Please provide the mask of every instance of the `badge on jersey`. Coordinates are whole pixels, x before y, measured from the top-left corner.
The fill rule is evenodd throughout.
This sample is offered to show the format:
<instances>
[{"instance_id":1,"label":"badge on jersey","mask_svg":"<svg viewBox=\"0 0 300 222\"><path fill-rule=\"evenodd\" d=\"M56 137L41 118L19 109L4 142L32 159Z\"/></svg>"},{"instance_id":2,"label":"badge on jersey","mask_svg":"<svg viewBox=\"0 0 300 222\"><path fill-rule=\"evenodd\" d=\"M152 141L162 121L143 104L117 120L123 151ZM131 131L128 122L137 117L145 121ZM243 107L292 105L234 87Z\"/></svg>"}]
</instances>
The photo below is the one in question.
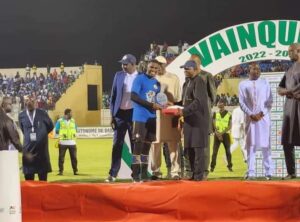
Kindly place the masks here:
<instances>
[{"instance_id":1,"label":"badge on jersey","mask_svg":"<svg viewBox=\"0 0 300 222\"><path fill-rule=\"evenodd\" d=\"M150 90L150 92L149 90L146 94L146 97L148 102L155 102L155 92Z\"/></svg>"}]
</instances>

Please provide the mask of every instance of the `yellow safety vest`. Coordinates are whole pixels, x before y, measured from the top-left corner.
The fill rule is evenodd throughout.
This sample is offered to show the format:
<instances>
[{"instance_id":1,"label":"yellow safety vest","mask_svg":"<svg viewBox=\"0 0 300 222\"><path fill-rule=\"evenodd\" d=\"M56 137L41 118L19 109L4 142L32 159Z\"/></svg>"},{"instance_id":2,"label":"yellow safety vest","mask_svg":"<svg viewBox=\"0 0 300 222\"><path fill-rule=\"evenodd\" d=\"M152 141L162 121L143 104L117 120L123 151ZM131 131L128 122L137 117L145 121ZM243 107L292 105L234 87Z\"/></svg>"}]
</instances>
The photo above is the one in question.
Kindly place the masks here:
<instances>
[{"instance_id":1,"label":"yellow safety vest","mask_svg":"<svg viewBox=\"0 0 300 222\"><path fill-rule=\"evenodd\" d=\"M68 125L66 121L62 118L60 119L59 120L60 127L59 132L59 139L62 140L75 140L76 136L76 126L75 122L73 118L71 119Z\"/></svg>"},{"instance_id":2,"label":"yellow safety vest","mask_svg":"<svg viewBox=\"0 0 300 222\"><path fill-rule=\"evenodd\" d=\"M224 132L226 128L228 128L230 120L231 115L228 111L227 114L222 118L220 113L218 111L216 114L215 124L218 132Z\"/></svg>"}]
</instances>

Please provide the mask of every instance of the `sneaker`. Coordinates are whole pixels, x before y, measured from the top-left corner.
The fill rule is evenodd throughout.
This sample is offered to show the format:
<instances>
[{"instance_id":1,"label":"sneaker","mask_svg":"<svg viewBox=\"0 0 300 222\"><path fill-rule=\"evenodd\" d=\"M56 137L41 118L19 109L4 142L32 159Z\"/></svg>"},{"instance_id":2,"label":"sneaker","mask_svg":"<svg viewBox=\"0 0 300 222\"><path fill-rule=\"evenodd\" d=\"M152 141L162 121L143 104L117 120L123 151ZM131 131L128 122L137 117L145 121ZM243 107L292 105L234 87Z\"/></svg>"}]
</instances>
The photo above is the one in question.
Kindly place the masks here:
<instances>
[{"instance_id":1,"label":"sneaker","mask_svg":"<svg viewBox=\"0 0 300 222\"><path fill-rule=\"evenodd\" d=\"M270 180L272 180L272 176L270 175L268 175L264 178L269 181Z\"/></svg>"},{"instance_id":2,"label":"sneaker","mask_svg":"<svg viewBox=\"0 0 300 222\"><path fill-rule=\"evenodd\" d=\"M286 177L282 178L282 180L286 180L295 179L296 177L296 175L294 174L290 174L292 175L288 174Z\"/></svg>"},{"instance_id":3,"label":"sneaker","mask_svg":"<svg viewBox=\"0 0 300 222\"><path fill-rule=\"evenodd\" d=\"M74 171L74 175L79 175L78 172L79 171Z\"/></svg>"},{"instance_id":4,"label":"sneaker","mask_svg":"<svg viewBox=\"0 0 300 222\"><path fill-rule=\"evenodd\" d=\"M248 176L248 174L245 178L245 180L251 181L256 180L256 177L252 176Z\"/></svg>"},{"instance_id":5,"label":"sneaker","mask_svg":"<svg viewBox=\"0 0 300 222\"><path fill-rule=\"evenodd\" d=\"M115 182L116 181L116 177L110 176L108 176L105 180L104 182L109 183Z\"/></svg>"},{"instance_id":6,"label":"sneaker","mask_svg":"<svg viewBox=\"0 0 300 222\"><path fill-rule=\"evenodd\" d=\"M135 183L142 183L143 181L139 179L132 179L132 182Z\"/></svg>"},{"instance_id":7,"label":"sneaker","mask_svg":"<svg viewBox=\"0 0 300 222\"><path fill-rule=\"evenodd\" d=\"M232 167L227 167L230 172L234 172L233 171Z\"/></svg>"}]
</instances>

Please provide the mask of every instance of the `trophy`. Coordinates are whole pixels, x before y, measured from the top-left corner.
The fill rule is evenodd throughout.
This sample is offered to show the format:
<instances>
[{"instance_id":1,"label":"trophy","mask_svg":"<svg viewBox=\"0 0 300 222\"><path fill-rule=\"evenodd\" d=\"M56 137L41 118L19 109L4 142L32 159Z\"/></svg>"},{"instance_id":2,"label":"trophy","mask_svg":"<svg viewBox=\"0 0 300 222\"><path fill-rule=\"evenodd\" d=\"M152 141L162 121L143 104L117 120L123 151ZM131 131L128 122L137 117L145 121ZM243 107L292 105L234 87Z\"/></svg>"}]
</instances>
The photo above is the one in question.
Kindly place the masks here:
<instances>
[{"instance_id":1,"label":"trophy","mask_svg":"<svg viewBox=\"0 0 300 222\"><path fill-rule=\"evenodd\" d=\"M162 106L165 107L167 105L168 101L167 95L164 93L165 89L165 87L161 86L161 89L159 93L157 93L156 98L157 103Z\"/></svg>"}]
</instances>

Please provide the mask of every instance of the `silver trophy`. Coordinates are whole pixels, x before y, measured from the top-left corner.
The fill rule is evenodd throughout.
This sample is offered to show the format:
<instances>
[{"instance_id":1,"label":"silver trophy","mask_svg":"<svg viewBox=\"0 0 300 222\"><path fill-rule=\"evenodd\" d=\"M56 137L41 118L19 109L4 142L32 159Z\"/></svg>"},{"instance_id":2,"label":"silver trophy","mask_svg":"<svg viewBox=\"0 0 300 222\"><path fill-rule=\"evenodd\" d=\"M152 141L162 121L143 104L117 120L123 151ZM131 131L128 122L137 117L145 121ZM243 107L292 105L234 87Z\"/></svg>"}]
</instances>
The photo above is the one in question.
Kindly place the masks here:
<instances>
[{"instance_id":1,"label":"silver trophy","mask_svg":"<svg viewBox=\"0 0 300 222\"><path fill-rule=\"evenodd\" d=\"M157 92L156 99L157 103L162 106L166 106L168 102L168 100L167 95L163 92L165 91L165 87L161 86L161 90L158 94Z\"/></svg>"}]
</instances>

